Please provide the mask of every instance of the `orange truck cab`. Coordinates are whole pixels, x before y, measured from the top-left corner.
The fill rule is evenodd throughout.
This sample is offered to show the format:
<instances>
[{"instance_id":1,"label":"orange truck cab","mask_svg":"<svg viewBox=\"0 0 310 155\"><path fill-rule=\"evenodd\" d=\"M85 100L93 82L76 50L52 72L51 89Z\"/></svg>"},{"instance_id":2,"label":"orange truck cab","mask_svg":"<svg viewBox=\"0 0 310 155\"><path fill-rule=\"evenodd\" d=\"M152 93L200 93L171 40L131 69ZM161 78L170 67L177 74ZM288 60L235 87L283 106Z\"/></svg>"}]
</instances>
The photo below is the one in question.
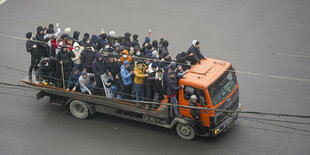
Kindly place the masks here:
<instances>
[{"instance_id":1,"label":"orange truck cab","mask_svg":"<svg viewBox=\"0 0 310 155\"><path fill-rule=\"evenodd\" d=\"M239 88L237 80L235 74L234 69L230 63L228 62L210 58L206 59L201 61L203 63L194 65L185 75L186 76L179 81L179 85L184 85L183 89L179 90L179 104L183 106L189 106L189 102L191 95L195 95L198 97L197 101L199 107L203 107L211 109L236 110L242 109L239 103ZM205 131L195 131L202 136L215 136L227 130L237 118L239 114L235 113L228 114L227 112L207 110L200 110L200 122L203 127ZM180 112L185 118L192 119L189 108L184 108L180 107L179 110ZM186 139L186 133L188 133L186 125L184 123L183 129L178 130L185 133L177 133L181 136L184 135Z\"/></svg>"}]
</instances>

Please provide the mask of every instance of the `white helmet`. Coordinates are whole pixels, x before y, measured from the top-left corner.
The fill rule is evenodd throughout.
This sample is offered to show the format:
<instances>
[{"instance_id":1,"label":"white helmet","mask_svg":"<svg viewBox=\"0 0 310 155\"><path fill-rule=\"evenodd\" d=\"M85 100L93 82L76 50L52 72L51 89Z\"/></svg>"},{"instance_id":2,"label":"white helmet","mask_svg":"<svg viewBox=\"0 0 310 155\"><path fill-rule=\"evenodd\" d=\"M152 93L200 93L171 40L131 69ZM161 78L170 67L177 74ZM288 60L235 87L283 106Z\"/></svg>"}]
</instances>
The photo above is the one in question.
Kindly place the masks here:
<instances>
[{"instance_id":1,"label":"white helmet","mask_svg":"<svg viewBox=\"0 0 310 155\"><path fill-rule=\"evenodd\" d=\"M191 100L197 100L197 96L195 95L191 95Z\"/></svg>"}]
</instances>

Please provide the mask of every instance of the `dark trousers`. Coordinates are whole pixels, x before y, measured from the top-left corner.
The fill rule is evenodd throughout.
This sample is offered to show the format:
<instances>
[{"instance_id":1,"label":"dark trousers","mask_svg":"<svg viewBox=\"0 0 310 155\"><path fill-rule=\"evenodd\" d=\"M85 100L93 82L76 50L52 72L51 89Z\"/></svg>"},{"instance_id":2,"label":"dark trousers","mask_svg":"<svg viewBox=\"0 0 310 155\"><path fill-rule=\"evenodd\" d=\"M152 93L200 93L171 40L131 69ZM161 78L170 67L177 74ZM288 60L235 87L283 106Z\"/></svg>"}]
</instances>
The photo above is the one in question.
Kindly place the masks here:
<instances>
[{"instance_id":1,"label":"dark trousers","mask_svg":"<svg viewBox=\"0 0 310 155\"><path fill-rule=\"evenodd\" d=\"M154 92L153 85L147 85L146 88L146 101L153 101L154 97Z\"/></svg>"},{"instance_id":2,"label":"dark trousers","mask_svg":"<svg viewBox=\"0 0 310 155\"><path fill-rule=\"evenodd\" d=\"M33 68L35 70L39 69L38 68L38 64L40 63L41 57L40 55L31 55L31 64L29 68L29 74L33 74L32 73Z\"/></svg>"},{"instance_id":3,"label":"dark trousers","mask_svg":"<svg viewBox=\"0 0 310 155\"><path fill-rule=\"evenodd\" d=\"M132 99L131 95L132 89L132 85L126 85L128 86L124 86L123 93L121 96L122 99Z\"/></svg>"}]
</instances>

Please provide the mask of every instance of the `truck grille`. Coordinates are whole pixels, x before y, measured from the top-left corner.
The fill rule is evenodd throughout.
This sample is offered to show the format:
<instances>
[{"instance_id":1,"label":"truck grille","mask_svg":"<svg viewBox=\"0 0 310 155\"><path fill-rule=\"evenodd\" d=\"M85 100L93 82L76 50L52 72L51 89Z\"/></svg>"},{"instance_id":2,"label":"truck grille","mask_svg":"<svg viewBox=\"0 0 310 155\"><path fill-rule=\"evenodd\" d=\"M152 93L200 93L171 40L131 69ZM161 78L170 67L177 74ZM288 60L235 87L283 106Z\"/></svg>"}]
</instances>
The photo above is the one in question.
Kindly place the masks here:
<instances>
[{"instance_id":1,"label":"truck grille","mask_svg":"<svg viewBox=\"0 0 310 155\"><path fill-rule=\"evenodd\" d=\"M239 101L239 87L231 97L231 98L227 103L227 101L217 108L217 109L234 110L237 108ZM218 124L224 121L229 114L228 112L216 112L215 123L216 124Z\"/></svg>"}]
</instances>

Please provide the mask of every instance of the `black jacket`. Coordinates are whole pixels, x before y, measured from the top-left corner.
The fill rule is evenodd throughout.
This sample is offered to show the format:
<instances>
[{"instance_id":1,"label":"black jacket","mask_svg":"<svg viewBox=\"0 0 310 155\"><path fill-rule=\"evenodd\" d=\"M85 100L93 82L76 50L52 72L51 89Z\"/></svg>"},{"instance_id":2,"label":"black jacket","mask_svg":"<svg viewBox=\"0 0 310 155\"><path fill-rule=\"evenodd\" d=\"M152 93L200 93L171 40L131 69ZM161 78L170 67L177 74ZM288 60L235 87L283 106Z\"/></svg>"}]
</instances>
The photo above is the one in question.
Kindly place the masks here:
<instances>
[{"instance_id":1,"label":"black jacket","mask_svg":"<svg viewBox=\"0 0 310 155\"><path fill-rule=\"evenodd\" d=\"M54 68L53 70L52 64L50 60L43 60L39 63L41 64L39 69L38 70L36 74L36 80L39 81L39 76L41 76L45 79L47 78L51 78L54 73ZM48 65L43 65L44 62L47 62Z\"/></svg>"},{"instance_id":2,"label":"black jacket","mask_svg":"<svg viewBox=\"0 0 310 155\"><path fill-rule=\"evenodd\" d=\"M199 118L200 116L200 111L201 110L197 109L190 108L190 113L195 120L197 115ZM195 106L196 108L197 104L198 103L193 103L190 99L189 101L189 106Z\"/></svg>"},{"instance_id":3,"label":"black jacket","mask_svg":"<svg viewBox=\"0 0 310 155\"><path fill-rule=\"evenodd\" d=\"M160 79L155 79L154 82L153 86L154 92L158 93L159 95L159 99L160 101L164 99L164 94L162 82L163 79L159 80Z\"/></svg>"},{"instance_id":4,"label":"black jacket","mask_svg":"<svg viewBox=\"0 0 310 155\"><path fill-rule=\"evenodd\" d=\"M193 56L189 56L188 60L189 60L193 63L191 64L201 63L200 60L205 58L204 57L201 53L200 50L200 48L195 48L193 45L188 49L187 54L187 55L191 55L189 54L193 53Z\"/></svg>"},{"instance_id":5,"label":"black jacket","mask_svg":"<svg viewBox=\"0 0 310 155\"><path fill-rule=\"evenodd\" d=\"M48 36L45 40L44 38L44 34L40 34L40 31L44 31L44 28L42 26L38 26L37 29L36 40L40 41L39 43L38 41L38 46L40 51L45 52L44 54L43 52L43 56L49 56L51 55L48 50L47 48L48 48L47 44L45 43L48 42L50 39Z\"/></svg>"},{"instance_id":6,"label":"black jacket","mask_svg":"<svg viewBox=\"0 0 310 155\"><path fill-rule=\"evenodd\" d=\"M81 53L81 64L83 69L86 68L92 68L92 63L95 58L95 54L92 50L91 52L91 49L84 49Z\"/></svg>"},{"instance_id":7,"label":"black jacket","mask_svg":"<svg viewBox=\"0 0 310 155\"><path fill-rule=\"evenodd\" d=\"M110 46L114 48L115 48L115 44L118 38L117 37L113 37L108 35L107 39L109 43Z\"/></svg>"},{"instance_id":8,"label":"black jacket","mask_svg":"<svg viewBox=\"0 0 310 155\"><path fill-rule=\"evenodd\" d=\"M154 84L155 80L155 76L156 72L151 72L153 73L149 73L149 75L146 79L146 83L145 81L146 85L147 86L152 87Z\"/></svg>"},{"instance_id":9,"label":"black jacket","mask_svg":"<svg viewBox=\"0 0 310 155\"><path fill-rule=\"evenodd\" d=\"M38 46L36 42L32 40L27 40L26 43L26 48L27 52L31 54L33 56L40 56L40 51ZM33 45L37 45L37 47L35 48L33 48Z\"/></svg>"},{"instance_id":10,"label":"black jacket","mask_svg":"<svg viewBox=\"0 0 310 155\"><path fill-rule=\"evenodd\" d=\"M123 45L125 49L129 50L131 46L131 42L130 38L131 34L128 32L126 32L124 36L124 41L123 39L122 45Z\"/></svg>"},{"instance_id":11,"label":"black jacket","mask_svg":"<svg viewBox=\"0 0 310 155\"><path fill-rule=\"evenodd\" d=\"M106 72L105 62L103 61L103 57L100 53L96 53L96 59L93 60L92 65L92 71L95 75L95 78L100 78L100 76ZM98 60L101 56L102 58L102 60Z\"/></svg>"},{"instance_id":12,"label":"black jacket","mask_svg":"<svg viewBox=\"0 0 310 155\"><path fill-rule=\"evenodd\" d=\"M57 56L57 60L58 62L63 61L63 66L64 70L68 71L72 71L71 70L73 66L73 63L71 58L74 58L75 56L74 52L70 50L69 50L66 52L62 50L58 52Z\"/></svg>"},{"instance_id":13,"label":"black jacket","mask_svg":"<svg viewBox=\"0 0 310 155\"><path fill-rule=\"evenodd\" d=\"M177 78L169 78L168 85L167 95L172 96L177 94L179 89L183 89L182 88L181 86L178 86L178 82Z\"/></svg>"},{"instance_id":14,"label":"black jacket","mask_svg":"<svg viewBox=\"0 0 310 155\"><path fill-rule=\"evenodd\" d=\"M106 71L107 73L111 72L114 78L115 76L120 74L120 68L122 64L118 62L114 62L112 63L109 61L107 61L106 64Z\"/></svg>"},{"instance_id":15,"label":"black jacket","mask_svg":"<svg viewBox=\"0 0 310 155\"><path fill-rule=\"evenodd\" d=\"M74 42L78 42L79 44L79 38L80 32L78 31L74 31L73 36L73 40Z\"/></svg>"},{"instance_id":16,"label":"black jacket","mask_svg":"<svg viewBox=\"0 0 310 155\"><path fill-rule=\"evenodd\" d=\"M90 42L89 42L92 47L96 50L98 50L98 37L96 35L92 35Z\"/></svg>"}]
</instances>

